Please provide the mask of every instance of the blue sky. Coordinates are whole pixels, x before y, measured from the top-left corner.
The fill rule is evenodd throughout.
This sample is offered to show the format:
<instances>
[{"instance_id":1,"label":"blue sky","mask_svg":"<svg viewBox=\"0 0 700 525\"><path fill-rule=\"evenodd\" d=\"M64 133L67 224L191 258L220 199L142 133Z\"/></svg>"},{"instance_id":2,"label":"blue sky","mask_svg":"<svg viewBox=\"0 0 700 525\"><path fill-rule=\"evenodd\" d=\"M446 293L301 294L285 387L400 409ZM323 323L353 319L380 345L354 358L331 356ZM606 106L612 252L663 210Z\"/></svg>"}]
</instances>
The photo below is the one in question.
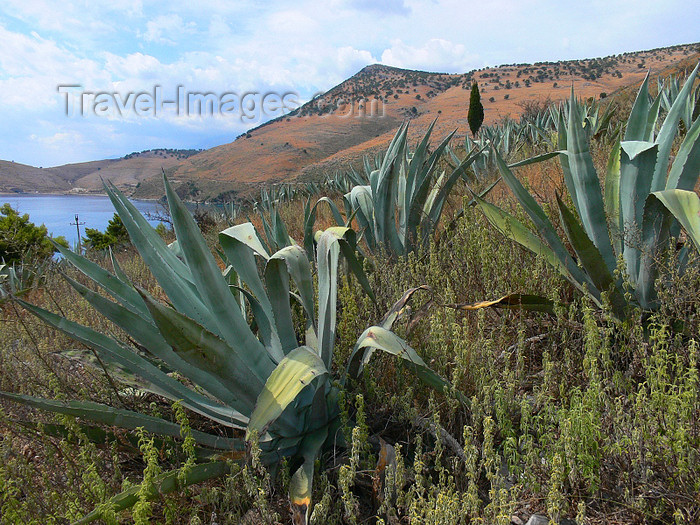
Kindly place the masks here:
<instances>
[{"instance_id":1,"label":"blue sky","mask_svg":"<svg viewBox=\"0 0 700 525\"><path fill-rule=\"evenodd\" d=\"M173 98L179 85L188 92L233 93L298 93L300 102L333 86L369 64L377 62L399 67L456 73L498 64L598 57L625 52L699 41L700 2L629 0L583 0L575 2L520 0L471 1L351 0L254 2L217 0L156 2L147 0L4 0L0 6L0 158L42 167L112 157L151 148L206 148L229 142L251 125L234 116L178 115L172 108L145 116L129 111L98 116L87 110L84 116L65 114L66 94L57 92L57 85L78 84L83 91L115 93L127 101L129 93L150 92L159 84L165 98Z\"/></svg>"}]
</instances>

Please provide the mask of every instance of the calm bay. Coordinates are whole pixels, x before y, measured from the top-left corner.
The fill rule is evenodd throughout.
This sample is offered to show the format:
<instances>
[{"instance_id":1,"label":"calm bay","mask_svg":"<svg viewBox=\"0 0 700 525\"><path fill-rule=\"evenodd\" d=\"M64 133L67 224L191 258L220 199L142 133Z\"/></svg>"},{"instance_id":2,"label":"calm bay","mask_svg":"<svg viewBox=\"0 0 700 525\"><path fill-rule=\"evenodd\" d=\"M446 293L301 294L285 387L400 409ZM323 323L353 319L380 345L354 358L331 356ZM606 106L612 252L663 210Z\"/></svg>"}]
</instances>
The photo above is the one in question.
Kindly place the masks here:
<instances>
[{"instance_id":1,"label":"calm bay","mask_svg":"<svg viewBox=\"0 0 700 525\"><path fill-rule=\"evenodd\" d=\"M80 224L80 235L84 237L85 228L92 228L104 231L115 212L114 208L108 197L99 195L67 195L25 194L13 193L11 194L0 194L0 204L8 203L21 214L29 214L30 221L37 225L45 224L51 236L64 236L71 246L75 246L77 240L76 215ZM132 200L132 202L143 215L162 213L163 209L156 201ZM157 220L149 219L150 223L154 226L158 224Z\"/></svg>"}]
</instances>

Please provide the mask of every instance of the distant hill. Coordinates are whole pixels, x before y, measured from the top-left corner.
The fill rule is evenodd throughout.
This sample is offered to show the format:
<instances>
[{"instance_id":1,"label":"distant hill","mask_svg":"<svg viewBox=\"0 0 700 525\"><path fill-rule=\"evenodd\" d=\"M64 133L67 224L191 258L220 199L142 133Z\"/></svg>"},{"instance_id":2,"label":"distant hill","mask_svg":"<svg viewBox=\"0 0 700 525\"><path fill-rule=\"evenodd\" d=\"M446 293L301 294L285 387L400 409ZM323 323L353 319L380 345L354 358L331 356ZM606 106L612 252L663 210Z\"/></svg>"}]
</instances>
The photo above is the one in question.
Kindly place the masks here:
<instances>
[{"instance_id":1,"label":"distant hill","mask_svg":"<svg viewBox=\"0 0 700 525\"><path fill-rule=\"evenodd\" d=\"M0 163L0 192L33 186L40 191L100 191L100 177L108 178L137 197L156 198L162 195L161 167L165 169L181 195L192 200L228 200L258 189L261 183L312 179L358 163L363 155L375 153L386 146L403 120L411 120L411 140L417 140L432 120L439 117L433 136L435 142L456 128L458 137L464 137L469 129L466 118L471 82L478 81L485 112L485 125L491 124L507 116L517 118L528 103L546 100L558 101L568 97L572 84L578 96L600 98L611 95L623 88L638 85L649 70L653 75L666 74L694 66L700 58L700 44L689 44L591 59L529 64L510 64L458 74L450 74L408 70L381 65L371 65L289 114L252 129L229 143L187 156L160 150L129 155L121 159L90 162L40 170L16 164L11 170Z\"/></svg>"},{"instance_id":2,"label":"distant hill","mask_svg":"<svg viewBox=\"0 0 700 525\"><path fill-rule=\"evenodd\" d=\"M58 193L63 193L69 191L72 187L69 181L62 178L48 169L43 169L10 161L0 160L0 192L4 193L25 192Z\"/></svg>"},{"instance_id":3,"label":"distant hill","mask_svg":"<svg viewBox=\"0 0 700 525\"><path fill-rule=\"evenodd\" d=\"M154 149L129 154L121 158L84 162L42 169L12 162L0 161L0 192L78 193L95 193L102 192L102 179L110 180L122 190L132 193L144 179L148 179L161 172L161 168L169 168L177 165L189 157L202 151L195 150Z\"/></svg>"},{"instance_id":4,"label":"distant hill","mask_svg":"<svg viewBox=\"0 0 700 525\"><path fill-rule=\"evenodd\" d=\"M251 130L231 143L210 149L189 158L167 171L176 182L189 185L181 192L198 199L224 197L234 192L245 192L263 182L309 179L341 169L346 169L366 154L376 152L388 144L401 121L410 118L412 139L416 141L432 120L439 116L434 135L436 141L455 129L462 138L468 132L467 113L471 81L478 81L485 110L485 124L491 124L507 116L518 118L527 103L547 99L557 101L568 97L572 84L578 96L599 98L607 96L624 87L638 84L649 70L653 75L677 69L680 64L693 66L700 57L700 44L691 44L593 59L529 64L511 64L459 74L448 74L406 70L382 65L367 66L350 78L288 115ZM136 194L149 195L161 192L159 181L142 185Z\"/></svg>"}]
</instances>

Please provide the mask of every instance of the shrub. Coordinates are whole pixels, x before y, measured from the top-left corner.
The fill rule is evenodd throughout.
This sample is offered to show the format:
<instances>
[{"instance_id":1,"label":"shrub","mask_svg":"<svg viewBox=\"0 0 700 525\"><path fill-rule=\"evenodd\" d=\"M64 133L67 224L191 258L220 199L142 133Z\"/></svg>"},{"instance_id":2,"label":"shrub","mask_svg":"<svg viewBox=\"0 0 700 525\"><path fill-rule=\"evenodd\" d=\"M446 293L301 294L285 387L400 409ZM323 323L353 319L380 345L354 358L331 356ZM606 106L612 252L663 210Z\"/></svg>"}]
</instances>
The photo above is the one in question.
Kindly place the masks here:
<instances>
[{"instance_id":1,"label":"shrub","mask_svg":"<svg viewBox=\"0 0 700 525\"><path fill-rule=\"evenodd\" d=\"M129 243L129 235L127 230L118 214L115 213L113 217L108 223L108 225L104 233L96 229L90 228L85 229L86 236L83 241L87 248L98 250L104 250L113 246Z\"/></svg>"},{"instance_id":2,"label":"shrub","mask_svg":"<svg viewBox=\"0 0 700 525\"><path fill-rule=\"evenodd\" d=\"M56 251L47 234L47 229L44 225L36 226L29 219L28 213L21 215L7 203L0 207L0 260L9 265L29 261L47 259ZM55 241L67 245L65 239L58 237Z\"/></svg>"}]
</instances>

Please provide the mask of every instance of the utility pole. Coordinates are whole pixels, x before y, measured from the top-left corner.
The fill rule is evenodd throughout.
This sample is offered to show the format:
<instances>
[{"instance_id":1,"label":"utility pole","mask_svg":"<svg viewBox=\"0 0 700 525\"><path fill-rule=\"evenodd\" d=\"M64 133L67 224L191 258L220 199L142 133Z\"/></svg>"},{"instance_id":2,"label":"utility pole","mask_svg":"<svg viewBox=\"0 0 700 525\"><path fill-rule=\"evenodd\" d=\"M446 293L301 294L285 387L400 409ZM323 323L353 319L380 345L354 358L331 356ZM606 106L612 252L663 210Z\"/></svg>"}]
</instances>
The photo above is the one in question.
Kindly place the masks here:
<instances>
[{"instance_id":1,"label":"utility pole","mask_svg":"<svg viewBox=\"0 0 700 525\"><path fill-rule=\"evenodd\" d=\"M78 214L75 214L75 221L74 223L70 223L70 225L74 225L76 226L77 234L77 253L81 255L81 244L80 229L80 225L84 225L85 223L86 222L81 222L80 223Z\"/></svg>"}]
</instances>

